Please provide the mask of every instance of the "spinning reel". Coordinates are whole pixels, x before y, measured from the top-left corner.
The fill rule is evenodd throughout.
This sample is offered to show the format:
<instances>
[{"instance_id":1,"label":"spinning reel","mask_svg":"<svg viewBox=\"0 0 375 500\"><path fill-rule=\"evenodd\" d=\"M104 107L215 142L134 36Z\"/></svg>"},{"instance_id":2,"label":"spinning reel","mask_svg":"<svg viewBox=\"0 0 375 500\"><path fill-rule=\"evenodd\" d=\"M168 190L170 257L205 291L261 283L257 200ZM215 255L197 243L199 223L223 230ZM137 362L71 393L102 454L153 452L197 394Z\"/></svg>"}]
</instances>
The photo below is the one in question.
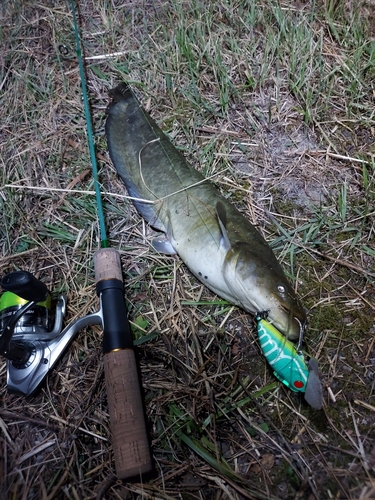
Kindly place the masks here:
<instances>
[{"instance_id":1,"label":"spinning reel","mask_svg":"<svg viewBox=\"0 0 375 500\"><path fill-rule=\"evenodd\" d=\"M99 311L75 320L63 330L63 321L66 311L66 295L59 296L56 306L54 324L52 328L51 307L51 296L45 284L26 271L16 271L4 276L1 282L1 286L5 291L0 299L0 354L7 359L7 386L9 391L16 392L29 396L37 389L45 377L55 364L76 333L89 325L103 325L103 318L101 300Z\"/></svg>"}]
</instances>

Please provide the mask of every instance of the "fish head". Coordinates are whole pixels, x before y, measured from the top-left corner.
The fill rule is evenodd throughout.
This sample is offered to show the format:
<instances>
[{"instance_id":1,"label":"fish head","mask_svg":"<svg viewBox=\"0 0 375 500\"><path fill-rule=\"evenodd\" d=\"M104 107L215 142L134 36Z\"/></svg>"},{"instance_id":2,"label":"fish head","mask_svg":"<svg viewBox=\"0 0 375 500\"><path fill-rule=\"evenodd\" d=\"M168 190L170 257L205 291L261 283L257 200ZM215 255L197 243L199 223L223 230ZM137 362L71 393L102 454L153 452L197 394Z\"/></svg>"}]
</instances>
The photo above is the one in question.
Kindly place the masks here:
<instances>
[{"instance_id":1,"label":"fish head","mask_svg":"<svg viewBox=\"0 0 375 500\"><path fill-rule=\"evenodd\" d=\"M227 285L233 295L236 302L249 312L255 313L263 311L268 311L268 319L288 340L297 340L303 337L306 320L305 311L299 302L293 289L286 278L281 267L273 255L266 255L260 251L256 251L251 244L244 242L237 242L230 247L226 255L223 266L223 275Z\"/></svg>"}]
</instances>

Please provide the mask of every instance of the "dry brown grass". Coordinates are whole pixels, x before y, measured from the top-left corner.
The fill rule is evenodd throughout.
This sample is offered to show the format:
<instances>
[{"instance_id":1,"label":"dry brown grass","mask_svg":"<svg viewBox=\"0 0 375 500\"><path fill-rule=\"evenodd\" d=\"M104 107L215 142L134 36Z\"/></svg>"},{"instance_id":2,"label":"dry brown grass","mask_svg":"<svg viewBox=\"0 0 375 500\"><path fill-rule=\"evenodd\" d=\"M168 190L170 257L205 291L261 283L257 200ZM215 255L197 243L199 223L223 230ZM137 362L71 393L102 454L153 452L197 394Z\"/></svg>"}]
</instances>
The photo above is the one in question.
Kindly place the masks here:
<instances>
[{"instance_id":1,"label":"dry brown grass","mask_svg":"<svg viewBox=\"0 0 375 500\"><path fill-rule=\"evenodd\" d=\"M309 311L308 347L319 360L325 395L325 409L317 413L277 383L260 353L250 315L219 301L190 274L180 261L155 253L150 246L151 234L127 200L106 193L104 200L111 245L121 251L129 311L135 335L158 333L138 349L157 476L146 484L124 484L115 480L102 362L100 328L81 331L37 395L30 399L6 393L6 362L0 364L0 497L9 499L88 499L173 498L194 499L293 498L314 500L375 498L374 298L374 136L375 56L374 1L346 2L308 2L177 1L113 2L82 0L79 10L103 192L125 194L108 157L103 131L108 90L123 78L131 82L140 99L193 163L207 175L217 173L216 184L263 232L273 246ZM1 105L0 141L1 147L0 200L2 211L0 276L15 269L30 270L46 283L55 296L64 291L69 299L68 321L96 309L92 257L100 242L94 196L71 190L92 191L92 185L73 29L69 2L4 1L1 5L0 101ZM44 190L9 188L9 184Z\"/></svg>"}]
</instances>

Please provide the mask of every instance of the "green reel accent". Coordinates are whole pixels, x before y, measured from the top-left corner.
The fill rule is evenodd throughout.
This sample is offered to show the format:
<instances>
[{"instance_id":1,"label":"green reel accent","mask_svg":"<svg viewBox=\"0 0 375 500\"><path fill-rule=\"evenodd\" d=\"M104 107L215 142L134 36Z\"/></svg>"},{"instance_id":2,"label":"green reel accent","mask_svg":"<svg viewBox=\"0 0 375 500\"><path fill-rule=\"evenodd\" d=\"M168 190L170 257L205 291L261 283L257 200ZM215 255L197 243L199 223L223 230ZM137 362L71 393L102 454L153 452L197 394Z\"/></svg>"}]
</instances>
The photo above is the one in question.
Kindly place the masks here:
<instances>
[{"instance_id":1,"label":"green reel accent","mask_svg":"<svg viewBox=\"0 0 375 500\"><path fill-rule=\"evenodd\" d=\"M25 305L28 301L20 297L12 292L7 291L2 294L0 298L0 314L7 309L11 307L17 307ZM51 308L51 297L49 293L45 301L36 303L39 306L44 307L50 310Z\"/></svg>"},{"instance_id":2,"label":"green reel accent","mask_svg":"<svg viewBox=\"0 0 375 500\"><path fill-rule=\"evenodd\" d=\"M50 315L51 305L51 296L49 293L44 301L36 303L32 308L23 314L17 323L17 328L22 328L26 333L28 330L33 331L39 328L43 331L49 331L51 326L51 319ZM0 298L0 335L2 334L13 315L28 303L30 302L9 291L5 291Z\"/></svg>"}]
</instances>

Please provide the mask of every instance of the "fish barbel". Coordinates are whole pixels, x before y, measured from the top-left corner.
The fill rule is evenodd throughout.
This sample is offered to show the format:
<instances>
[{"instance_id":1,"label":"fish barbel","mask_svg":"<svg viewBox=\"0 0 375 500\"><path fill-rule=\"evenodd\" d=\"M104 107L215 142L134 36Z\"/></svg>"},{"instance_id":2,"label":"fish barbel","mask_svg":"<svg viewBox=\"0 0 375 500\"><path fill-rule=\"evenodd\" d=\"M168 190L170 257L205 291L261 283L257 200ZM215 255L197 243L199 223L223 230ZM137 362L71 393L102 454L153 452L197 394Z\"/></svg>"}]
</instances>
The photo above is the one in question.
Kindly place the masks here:
<instances>
[{"instance_id":1,"label":"fish barbel","mask_svg":"<svg viewBox=\"0 0 375 500\"><path fill-rule=\"evenodd\" d=\"M150 225L161 232L161 236L153 239L153 246L160 252L179 255L191 272L204 284L218 295L252 313L268 310L268 319L287 339L294 340L300 339L306 320L305 313L273 252L265 240L250 222L229 202L218 191L214 185L189 164L151 117L141 106L127 84L121 84L109 92L112 102L108 105L105 129L110 156L117 171L124 182L137 210Z\"/></svg>"}]
</instances>

